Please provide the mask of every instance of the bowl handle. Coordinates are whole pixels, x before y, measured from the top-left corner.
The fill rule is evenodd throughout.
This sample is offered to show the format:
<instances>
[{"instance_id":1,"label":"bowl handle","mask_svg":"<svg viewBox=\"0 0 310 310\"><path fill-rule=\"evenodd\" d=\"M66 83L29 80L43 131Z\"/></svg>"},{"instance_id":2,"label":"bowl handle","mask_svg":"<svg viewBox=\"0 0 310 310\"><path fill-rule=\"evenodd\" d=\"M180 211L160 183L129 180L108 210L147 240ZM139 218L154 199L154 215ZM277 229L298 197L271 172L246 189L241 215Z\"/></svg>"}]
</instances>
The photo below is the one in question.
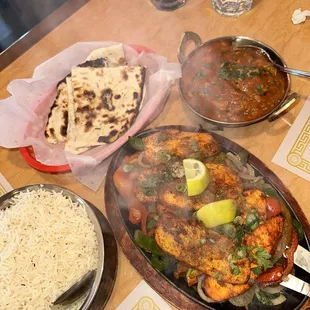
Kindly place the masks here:
<instances>
[{"instance_id":1,"label":"bowl handle","mask_svg":"<svg viewBox=\"0 0 310 310\"><path fill-rule=\"evenodd\" d=\"M279 108L268 117L268 121L272 122L273 121L281 114L285 111L289 109L294 103L300 99L300 95L296 93L291 93L284 101Z\"/></svg>"},{"instance_id":2,"label":"bowl handle","mask_svg":"<svg viewBox=\"0 0 310 310\"><path fill-rule=\"evenodd\" d=\"M195 47L198 48L202 43L201 39L198 34L197 34L193 32L185 32L181 40L178 50L178 59L181 64L184 63L187 58L187 56L185 56L185 48L187 44L189 41L193 41L195 43Z\"/></svg>"}]
</instances>

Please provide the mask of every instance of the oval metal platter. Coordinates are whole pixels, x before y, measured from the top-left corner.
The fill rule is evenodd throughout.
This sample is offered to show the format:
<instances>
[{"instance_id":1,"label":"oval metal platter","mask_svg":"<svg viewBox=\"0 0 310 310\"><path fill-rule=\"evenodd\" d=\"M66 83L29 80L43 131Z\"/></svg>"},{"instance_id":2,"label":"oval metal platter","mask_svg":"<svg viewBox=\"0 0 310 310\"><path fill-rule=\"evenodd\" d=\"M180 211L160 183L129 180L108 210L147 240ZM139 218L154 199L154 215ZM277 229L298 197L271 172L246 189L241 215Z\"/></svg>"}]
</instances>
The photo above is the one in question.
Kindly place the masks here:
<instances>
[{"instance_id":1,"label":"oval metal platter","mask_svg":"<svg viewBox=\"0 0 310 310\"><path fill-rule=\"evenodd\" d=\"M243 307L236 307L228 302L207 304L202 300L194 289L188 287L184 279L174 279L173 272L167 273L161 273L151 265L149 254L142 250L135 244L133 236L137 226L130 223L128 219L128 208L126 203L122 197L118 194L113 182L113 174L120 165L124 156L132 154L136 152L128 143L116 153L108 169L105 186L105 204L108 218L117 240L124 253L134 267L151 287L166 299L180 309L223 309L227 310L234 309L246 309ZM265 164L252 154L249 154L248 162L255 170L258 175L262 175L268 183L272 185L277 191L280 197L284 199L291 212L292 216L301 222L305 233L305 237L300 244L309 251L310 247L309 245L310 235L310 225L301 208L290 192L281 181ZM284 293L287 299L282 305L270 307L254 301L248 307L249 310L273 309L275 310L283 309L300 309L307 302L307 297L291 290L285 288ZM215 133L211 133L214 137L221 145L222 151L227 152L238 153L246 150L232 141ZM189 132L208 132L203 129L196 129L192 127L182 126L165 126L145 131L137 135L142 138L155 132L167 129L176 129ZM295 275L306 282L310 282L310 275L295 265Z\"/></svg>"}]
</instances>

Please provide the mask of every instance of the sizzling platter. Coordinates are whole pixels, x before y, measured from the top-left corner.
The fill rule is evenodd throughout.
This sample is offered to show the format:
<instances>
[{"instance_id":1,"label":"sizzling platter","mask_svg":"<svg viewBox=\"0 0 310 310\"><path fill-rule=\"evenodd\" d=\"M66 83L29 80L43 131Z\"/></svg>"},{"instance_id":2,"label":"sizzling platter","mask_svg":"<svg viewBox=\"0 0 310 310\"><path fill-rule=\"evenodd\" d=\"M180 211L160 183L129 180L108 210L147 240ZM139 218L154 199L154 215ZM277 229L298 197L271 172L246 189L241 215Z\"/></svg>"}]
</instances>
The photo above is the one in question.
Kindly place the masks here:
<instances>
[{"instance_id":1,"label":"sizzling platter","mask_svg":"<svg viewBox=\"0 0 310 310\"><path fill-rule=\"evenodd\" d=\"M272 261L276 270L287 270L288 263L283 260L276 263L273 260L280 249L278 241L274 246L272 240L266 240L272 236L276 241L287 239L287 222L291 215L297 215L307 233L300 244L309 249L309 225L296 201L276 176L253 155L248 154L245 166L256 175L249 178L244 175L245 171L236 174L225 164L218 164L217 161L234 160L234 154L244 154L245 150L228 139L212 134L213 138L206 133L191 133L196 129L179 126L168 126L144 132L138 136L144 140L144 157L141 162L144 168L136 173L138 179L131 183L140 184L140 189L135 186L127 187L127 194L122 190L118 181L114 187L113 181L120 172L119 167L128 176L133 173L133 167L142 158L132 154L137 153L129 143L114 157L108 172L106 186L106 201L108 217L115 230L116 236L124 252L134 266L157 291L181 309L197 308L219 309L223 307L222 303L225 302L225 309L234 309L233 305L225 301L234 295L238 295L235 290L245 284L251 287L258 282L258 277L266 284L266 271L273 271L260 260L252 257L252 263L258 263L251 267L251 273L257 273L249 283L249 277L242 279L244 267L240 261L220 268L232 253L224 252L222 261L212 265L211 260L218 250L210 244L216 240L228 248L232 246L234 254L236 243L231 232L226 236L217 227L205 230L201 223L191 217L194 211L209 202L231 198L237 201L242 193L242 199L248 199L248 203L237 202L241 218L247 219L241 225L247 226L249 214L254 211L251 206L249 210L244 209L254 198L261 197L255 212L259 221L245 235L242 244L247 246L244 258L249 259L249 246L256 247L266 259ZM167 181L166 171L161 171L157 161L165 161L168 157L169 167L173 166L175 157L193 157L195 152L203 162L208 157L207 166L211 172L211 182L205 193L188 199L181 183L182 178ZM191 270L195 269L199 271L194 278L202 273L208 274L206 280L204 278L205 293L216 299L217 303L205 303L195 289L189 287L177 268L176 261L185 263ZM305 301L306 297L285 289L282 293L286 299L280 307L298 309ZM159 190L161 194L155 195L153 186L156 178L146 179L144 177L157 174L166 179L163 187L155 186L155 191ZM273 215L269 213L272 208L271 198L266 195L276 195L282 209ZM140 206L136 203L128 205L128 195L125 200L117 191L116 186L124 197L129 193L135 193L134 198L140 200ZM254 297L248 309L261 309L266 307ZM304 280L309 281L309 275L295 267L295 275ZM130 141L135 148L142 149L140 138ZM140 229L155 237L152 242L142 236ZM168 264L157 258L163 252L168 255ZM254 237L264 235L268 237L262 244ZM191 245L185 239L181 240L186 234L193 237L187 240L198 241ZM143 213L143 206L148 208L148 218L138 215ZM152 162L154 167L146 168L145 158ZM206 257L205 261L201 260L197 264L197 257ZM206 147L202 147L201 140L207 140ZM172 144L178 146L171 155ZM184 137L189 137L188 142L184 143ZM231 284L238 284L230 291ZM240 256L244 249L238 248ZM240 177L249 180L240 182ZM157 201L160 196L160 204L152 202ZM221 149L216 149L218 141ZM225 169L225 174L221 173L220 169ZM235 263L241 268L235 269ZM193 252L187 251L191 246ZM252 187L244 191L244 187ZM253 181L258 182L253 187ZM221 156L216 155L220 150ZM167 154L170 150L170 159ZM262 193L263 188L267 194ZM234 223L236 229L239 225ZM150 264L145 264L146 259ZM229 152L233 154L224 155Z\"/></svg>"}]
</instances>

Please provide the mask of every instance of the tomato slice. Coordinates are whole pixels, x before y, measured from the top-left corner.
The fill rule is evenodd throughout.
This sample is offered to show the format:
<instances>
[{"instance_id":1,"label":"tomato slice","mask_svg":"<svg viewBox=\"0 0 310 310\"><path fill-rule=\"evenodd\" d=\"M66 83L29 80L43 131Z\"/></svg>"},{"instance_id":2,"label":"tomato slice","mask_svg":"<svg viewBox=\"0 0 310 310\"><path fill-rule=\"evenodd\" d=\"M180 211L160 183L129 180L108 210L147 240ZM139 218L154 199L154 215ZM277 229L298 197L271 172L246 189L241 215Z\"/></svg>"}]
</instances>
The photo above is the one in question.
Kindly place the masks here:
<instances>
[{"instance_id":1,"label":"tomato slice","mask_svg":"<svg viewBox=\"0 0 310 310\"><path fill-rule=\"evenodd\" d=\"M259 276L257 280L260 283L271 282L275 282L279 280L283 277L283 267L281 266L277 266L269 269L268 270L268 271L260 275Z\"/></svg>"},{"instance_id":2,"label":"tomato slice","mask_svg":"<svg viewBox=\"0 0 310 310\"><path fill-rule=\"evenodd\" d=\"M267 197L266 201L267 203L267 217L270 218L279 215L281 213L281 209L280 204L277 198Z\"/></svg>"}]
</instances>

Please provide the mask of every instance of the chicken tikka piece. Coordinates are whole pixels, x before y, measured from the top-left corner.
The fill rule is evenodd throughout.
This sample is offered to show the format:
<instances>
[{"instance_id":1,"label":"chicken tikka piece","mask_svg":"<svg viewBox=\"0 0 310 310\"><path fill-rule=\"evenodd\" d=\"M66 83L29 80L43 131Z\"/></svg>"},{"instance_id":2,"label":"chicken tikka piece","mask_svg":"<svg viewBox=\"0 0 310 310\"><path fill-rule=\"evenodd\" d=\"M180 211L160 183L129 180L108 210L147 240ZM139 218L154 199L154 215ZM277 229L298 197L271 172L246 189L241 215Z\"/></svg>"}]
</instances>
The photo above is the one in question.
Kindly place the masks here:
<instances>
[{"instance_id":1,"label":"chicken tikka piece","mask_svg":"<svg viewBox=\"0 0 310 310\"><path fill-rule=\"evenodd\" d=\"M228 256L235 251L235 246L232 240L211 230L206 230L201 224L191 225L186 219L178 217L170 213L166 213L161 216L158 222L155 232L155 238L156 242L161 249L179 261L184 263L212 277L220 273L222 281L233 284L243 284L247 282L250 276L250 262L246 257L235 262L239 269L240 273L234 274L231 269Z\"/></svg>"},{"instance_id":2,"label":"chicken tikka piece","mask_svg":"<svg viewBox=\"0 0 310 310\"><path fill-rule=\"evenodd\" d=\"M216 155L220 152L220 147L216 140L210 135L206 133L200 133L186 132L175 130L164 130L150 135L144 138L145 153L145 157L147 161L154 165L157 165L161 163L160 158L158 158L158 154L164 152L173 156L184 158L203 158Z\"/></svg>"},{"instance_id":3,"label":"chicken tikka piece","mask_svg":"<svg viewBox=\"0 0 310 310\"><path fill-rule=\"evenodd\" d=\"M206 277L205 281L204 282L204 288L208 296L212 299L217 302L231 298L241 294L248 290L251 286L251 285L247 283L245 284L234 285L232 284L219 281L211 277Z\"/></svg>"},{"instance_id":4,"label":"chicken tikka piece","mask_svg":"<svg viewBox=\"0 0 310 310\"><path fill-rule=\"evenodd\" d=\"M265 249L268 253L272 253L279 240L281 236L283 231L284 220L281 216L277 216L268 220L262 224L257 227L252 233L245 237L245 245L248 247L259 247ZM255 248L252 250L255 251Z\"/></svg>"},{"instance_id":5,"label":"chicken tikka piece","mask_svg":"<svg viewBox=\"0 0 310 310\"><path fill-rule=\"evenodd\" d=\"M173 213L179 213L182 211L186 212L198 210L205 205L212 202L225 199L237 199L242 193L243 187L239 177L228 167L221 164L211 164L207 163L206 165L209 171L210 177L210 183L205 191L199 195L190 197L186 192L183 193L177 190L178 186L181 184L186 184L185 178L172 181L172 182L163 186L159 191L159 201L169 209Z\"/></svg>"},{"instance_id":6,"label":"chicken tikka piece","mask_svg":"<svg viewBox=\"0 0 310 310\"><path fill-rule=\"evenodd\" d=\"M248 189L243 192L243 199L242 210L244 218L254 207L257 210L258 214L262 220L266 220L267 216L267 205L266 196L261 190L255 189Z\"/></svg>"}]
</instances>

